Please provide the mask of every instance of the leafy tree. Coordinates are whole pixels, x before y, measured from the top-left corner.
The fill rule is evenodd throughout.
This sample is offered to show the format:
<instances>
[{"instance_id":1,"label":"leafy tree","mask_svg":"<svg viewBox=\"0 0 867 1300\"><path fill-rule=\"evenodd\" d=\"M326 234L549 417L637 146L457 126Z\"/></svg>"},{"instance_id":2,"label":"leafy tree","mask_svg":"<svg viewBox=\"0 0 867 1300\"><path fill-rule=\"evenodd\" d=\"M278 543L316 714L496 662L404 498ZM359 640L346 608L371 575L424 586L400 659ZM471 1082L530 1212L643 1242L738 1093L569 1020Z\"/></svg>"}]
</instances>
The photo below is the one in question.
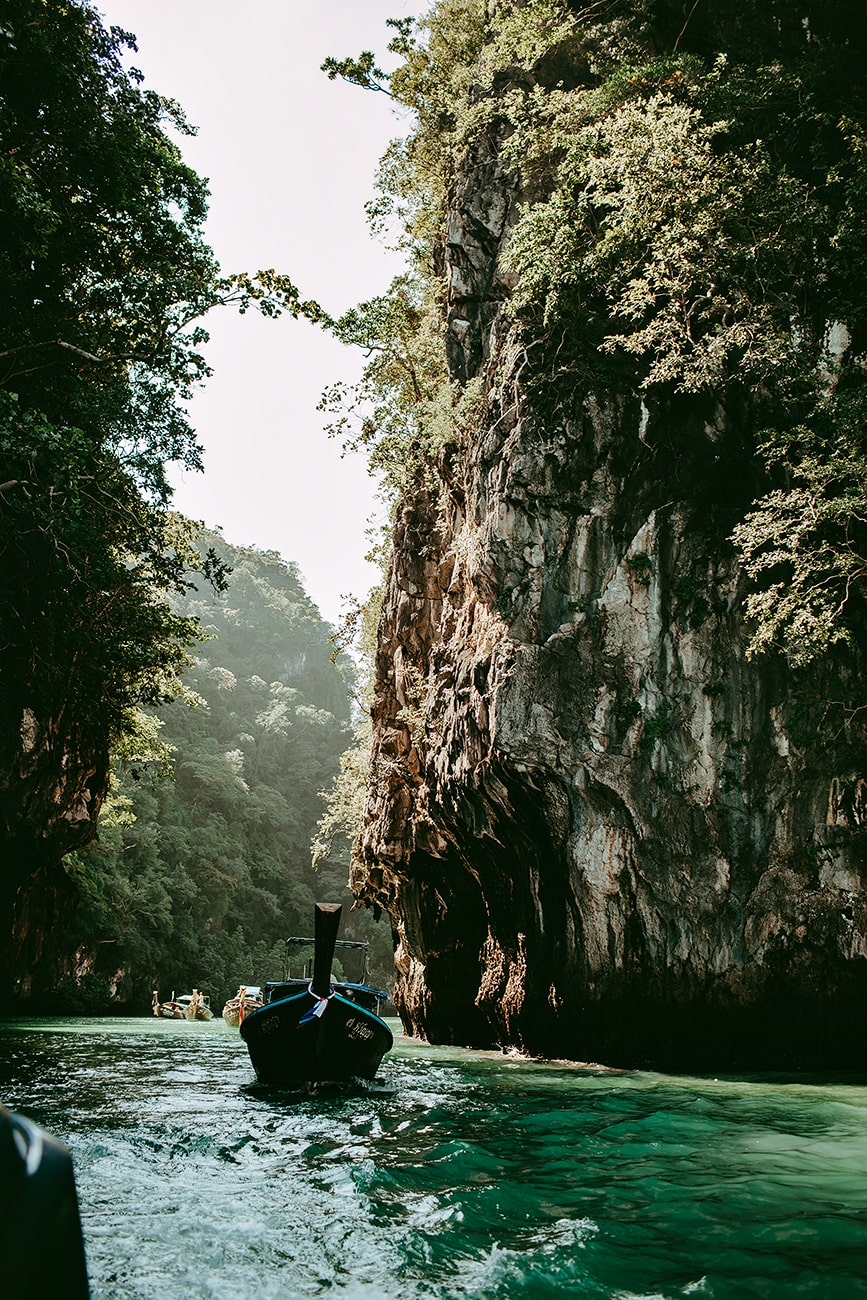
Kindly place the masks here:
<instances>
[{"instance_id":1,"label":"leafy tree","mask_svg":"<svg viewBox=\"0 0 867 1300\"><path fill-rule=\"evenodd\" d=\"M190 134L179 106L141 87L140 73L125 70L121 56L134 43L128 33L106 28L85 0L7 0L0 19L0 642L4 659L0 700L0 916L7 931L13 904L30 917L18 927L37 934L33 908L62 892L64 877L55 869L63 852L90 837L108 782L108 749L135 725L135 705L170 699L198 629L193 619L172 610L163 593L186 590L199 575L220 585L223 574L211 556L198 557L192 530L168 511L167 462L201 468L200 452L183 405L208 370L200 349L207 336L200 320L215 305L317 314L281 275L223 276L202 237L207 195L205 183L187 167L167 129ZM19 976L30 959L19 954Z\"/></svg>"},{"instance_id":2,"label":"leafy tree","mask_svg":"<svg viewBox=\"0 0 867 1300\"><path fill-rule=\"evenodd\" d=\"M857 358L863 344L866 235L861 204L865 190L864 115L851 95L864 52L862 31L845 23L845 6L811 9L802 22L779 6L757 7L745 1L731 14L696 14L661 55L667 16L646 5L612 8L610 24L550 2L531 6L539 14L557 12L555 49L579 51L585 72L580 85L514 92L506 111L514 128L507 147L527 191L545 194L526 205L507 256L518 283L511 310L530 335L543 338L574 375L598 376L605 353L634 359L634 382L648 394L697 393L750 412L745 430L765 466L769 488L733 535L748 573L759 585L746 604L753 621L752 653L780 647L794 665L804 664L834 641L849 641L862 620L866 572L863 565L864 457L860 428L866 380Z\"/></svg>"},{"instance_id":3,"label":"leafy tree","mask_svg":"<svg viewBox=\"0 0 867 1300\"><path fill-rule=\"evenodd\" d=\"M352 722L352 744L340 755L339 768L329 788L324 792L325 810L318 822L312 848L314 867L328 862L341 853L348 858L361 827L371 759L372 733L371 713L374 694L374 675L377 629L381 606L382 587L370 594L367 601L358 605L350 622L342 628L335 638L338 644L353 645L358 658L356 708Z\"/></svg>"},{"instance_id":4,"label":"leafy tree","mask_svg":"<svg viewBox=\"0 0 867 1300\"><path fill-rule=\"evenodd\" d=\"M361 379L356 385L334 384L323 395L318 408L332 418L326 428L330 436L339 437L347 451L365 451L384 498L393 505L406 483L416 476L434 490L439 482L435 468L445 449L461 442L478 404L480 390L476 384L464 389L449 377L441 337L440 314L430 288L421 276L404 275L395 279L388 293L351 309L329 327L343 343L360 348L368 359Z\"/></svg>"},{"instance_id":5,"label":"leafy tree","mask_svg":"<svg viewBox=\"0 0 867 1300\"><path fill-rule=\"evenodd\" d=\"M830 394L817 400L808 423L798 425L786 435L778 429L770 432L763 451L770 466L779 470L782 485L763 496L735 531L734 537L756 589L747 598L747 608L754 621L753 653L780 646L793 666L802 667L835 643L856 644L864 632L864 603L867 587L867 393L859 376L850 392Z\"/></svg>"}]
</instances>

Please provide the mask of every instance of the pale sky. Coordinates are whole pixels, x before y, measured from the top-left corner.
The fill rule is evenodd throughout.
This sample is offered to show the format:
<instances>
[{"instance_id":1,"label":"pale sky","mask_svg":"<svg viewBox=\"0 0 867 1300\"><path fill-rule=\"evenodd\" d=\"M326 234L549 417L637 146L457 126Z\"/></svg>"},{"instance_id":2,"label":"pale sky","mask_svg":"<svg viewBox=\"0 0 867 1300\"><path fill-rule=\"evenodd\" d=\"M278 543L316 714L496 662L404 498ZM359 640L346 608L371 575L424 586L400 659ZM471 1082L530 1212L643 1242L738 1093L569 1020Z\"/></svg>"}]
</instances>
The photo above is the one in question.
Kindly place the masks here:
<instances>
[{"instance_id":1,"label":"pale sky","mask_svg":"<svg viewBox=\"0 0 867 1300\"><path fill-rule=\"evenodd\" d=\"M145 74L145 85L179 102L199 133L181 144L186 161L210 181L211 203L206 234L225 271L274 268L290 276L304 297L316 298L332 315L386 288L402 262L369 236L363 208L372 195L376 165L390 139L406 131L409 120L396 114L388 96L329 80L319 67L326 56L343 57L370 48L387 63L388 17L404 17L425 7L419 0L129 0L93 0L106 22L136 33L139 53L129 60ZM304 321L265 321L253 312L241 317L226 310L209 317L211 379L189 409L205 451L205 473L176 475L175 506L188 516L222 528L228 542L276 551L299 566L307 592L330 622L338 621L345 596L365 597L377 574L363 559L368 522L376 513L375 487L360 456L342 458L339 445L325 436L317 402L327 384L359 375L363 359Z\"/></svg>"}]
</instances>

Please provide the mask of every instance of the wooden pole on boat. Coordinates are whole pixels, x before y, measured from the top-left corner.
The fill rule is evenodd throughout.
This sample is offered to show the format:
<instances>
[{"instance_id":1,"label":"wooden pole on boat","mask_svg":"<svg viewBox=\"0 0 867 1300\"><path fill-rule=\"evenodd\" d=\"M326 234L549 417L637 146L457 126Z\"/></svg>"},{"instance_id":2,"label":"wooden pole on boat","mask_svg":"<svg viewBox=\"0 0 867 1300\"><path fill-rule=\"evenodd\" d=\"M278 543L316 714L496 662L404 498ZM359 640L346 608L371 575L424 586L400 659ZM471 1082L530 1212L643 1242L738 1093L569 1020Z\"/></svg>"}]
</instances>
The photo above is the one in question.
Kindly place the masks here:
<instances>
[{"instance_id":1,"label":"wooden pole on boat","mask_svg":"<svg viewBox=\"0 0 867 1300\"><path fill-rule=\"evenodd\" d=\"M313 994L320 998L327 998L331 991L331 972L342 908L341 904L330 904L316 903L315 908L315 923L314 936L315 942L313 975L310 988Z\"/></svg>"}]
</instances>

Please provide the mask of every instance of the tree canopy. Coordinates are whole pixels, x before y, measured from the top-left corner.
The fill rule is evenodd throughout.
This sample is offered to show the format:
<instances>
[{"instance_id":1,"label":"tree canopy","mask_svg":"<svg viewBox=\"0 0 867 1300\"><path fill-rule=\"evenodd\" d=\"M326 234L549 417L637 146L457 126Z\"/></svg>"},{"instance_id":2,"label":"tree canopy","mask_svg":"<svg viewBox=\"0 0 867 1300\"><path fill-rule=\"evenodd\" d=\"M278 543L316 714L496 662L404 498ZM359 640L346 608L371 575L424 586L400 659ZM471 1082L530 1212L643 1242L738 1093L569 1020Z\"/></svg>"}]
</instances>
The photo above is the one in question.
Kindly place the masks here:
<instances>
[{"instance_id":1,"label":"tree canopy","mask_svg":"<svg viewBox=\"0 0 867 1300\"><path fill-rule=\"evenodd\" d=\"M109 748L134 726L136 705L170 699L197 632L195 620L170 608L165 593L183 591L199 580L222 582L221 566L195 546L194 530L169 511L168 463L201 469L201 452L184 407L194 387L206 378L204 315L218 304L266 313L316 311L300 301L292 283L273 272L224 276L201 234L207 208L207 184L184 163L175 136L192 132L177 104L141 86L141 75L123 61L134 45L131 35L103 25L95 9L83 0L8 0L0 17L0 634L3 662L0 696L0 820L4 877L3 910L24 881L92 833L107 778Z\"/></svg>"}]
</instances>

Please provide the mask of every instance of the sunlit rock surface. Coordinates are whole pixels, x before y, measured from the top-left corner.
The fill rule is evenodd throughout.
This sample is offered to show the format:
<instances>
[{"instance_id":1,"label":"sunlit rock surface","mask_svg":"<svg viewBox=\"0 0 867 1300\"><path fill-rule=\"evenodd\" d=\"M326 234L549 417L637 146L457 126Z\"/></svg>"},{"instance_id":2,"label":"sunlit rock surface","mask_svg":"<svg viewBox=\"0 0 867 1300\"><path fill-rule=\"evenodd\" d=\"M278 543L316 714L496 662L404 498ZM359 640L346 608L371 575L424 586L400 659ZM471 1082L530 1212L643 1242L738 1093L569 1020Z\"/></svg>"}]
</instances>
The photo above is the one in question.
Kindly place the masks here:
<instances>
[{"instance_id":1,"label":"sunlit rock surface","mask_svg":"<svg viewBox=\"0 0 867 1300\"><path fill-rule=\"evenodd\" d=\"M518 348L497 310L510 287L497 262L516 199L491 157L472 160L455 197L445 253L452 272L447 346L454 376L494 378L487 413L464 456L443 463L444 502L420 494L402 507L381 627L376 683L374 767L352 884L362 898L389 911L396 932L397 1002L408 1029L438 1041L510 1046L549 1056L695 1069L867 1066L862 1020L867 988L863 829L867 810L861 722L838 703L858 698L857 665L841 657L795 677L775 659L747 661L741 607L743 589L728 536L759 487L741 412L686 398L650 408L635 393L574 391L548 402L533 396L533 374L553 362Z\"/></svg>"}]
</instances>

